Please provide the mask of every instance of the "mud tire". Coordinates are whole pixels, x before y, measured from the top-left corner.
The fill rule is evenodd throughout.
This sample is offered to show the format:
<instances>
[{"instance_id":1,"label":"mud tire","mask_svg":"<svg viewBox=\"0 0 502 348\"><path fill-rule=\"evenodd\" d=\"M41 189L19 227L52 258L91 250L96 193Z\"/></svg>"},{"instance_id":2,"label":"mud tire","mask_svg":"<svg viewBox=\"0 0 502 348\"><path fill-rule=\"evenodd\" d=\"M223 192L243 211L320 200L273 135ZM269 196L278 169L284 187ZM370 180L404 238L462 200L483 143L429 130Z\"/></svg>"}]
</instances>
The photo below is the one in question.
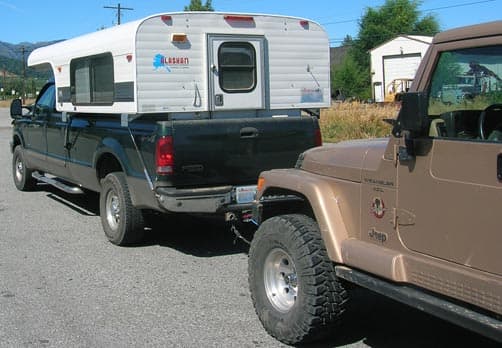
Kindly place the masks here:
<instances>
[{"instance_id":1,"label":"mud tire","mask_svg":"<svg viewBox=\"0 0 502 348\"><path fill-rule=\"evenodd\" d=\"M285 344L299 344L319 340L336 333L336 327L344 310L348 295L341 282L335 275L334 265L328 256L317 223L306 215L279 215L266 221L259 227L250 246L248 269L250 291L255 310L263 326L268 333ZM296 276L289 276L288 281L278 280L284 291L287 283L296 277L297 287L283 292L286 300L280 301L270 292L275 279L271 274L278 269L278 278L286 278L284 269L294 269ZM276 266L282 262L281 255L289 259L286 266ZM289 301L291 292L295 294L293 302ZM276 296L281 297L280 292Z\"/></svg>"}]
</instances>

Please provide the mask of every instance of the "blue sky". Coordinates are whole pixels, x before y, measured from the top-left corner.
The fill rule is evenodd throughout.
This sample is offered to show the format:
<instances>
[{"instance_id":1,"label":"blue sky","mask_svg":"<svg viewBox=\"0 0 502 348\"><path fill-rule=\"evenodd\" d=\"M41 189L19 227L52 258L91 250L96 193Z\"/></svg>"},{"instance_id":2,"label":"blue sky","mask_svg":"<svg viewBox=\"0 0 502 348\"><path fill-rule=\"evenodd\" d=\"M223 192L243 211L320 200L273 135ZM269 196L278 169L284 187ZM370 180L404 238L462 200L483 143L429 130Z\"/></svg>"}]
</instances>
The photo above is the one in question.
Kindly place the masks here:
<instances>
[{"instance_id":1,"label":"blue sky","mask_svg":"<svg viewBox=\"0 0 502 348\"><path fill-rule=\"evenodd\" d=\"M115 11L102 6L115 6L120 2L122 7L131 7L134 11L123 11L122 23L142 18L155 13L182 11L185 5L189 4L190 0L91 0L79 1L57 0L0 0L0 41L12 43L45 41L70 38L97 30L98 28L112 26L116 22ZM345 1L329 0L213 0L213 6L217 12L248 12L278 14L304 17L319 22L327 30L332 46L338 46L346 35L356 36L358 31L358 20L367 7L375 7L383 4L385 0L351 0ZM460 26L501 19L502 9L502 0L423 0L420 9L423 13L435 13L443 30Z\"/></svg>"}]
</instances>

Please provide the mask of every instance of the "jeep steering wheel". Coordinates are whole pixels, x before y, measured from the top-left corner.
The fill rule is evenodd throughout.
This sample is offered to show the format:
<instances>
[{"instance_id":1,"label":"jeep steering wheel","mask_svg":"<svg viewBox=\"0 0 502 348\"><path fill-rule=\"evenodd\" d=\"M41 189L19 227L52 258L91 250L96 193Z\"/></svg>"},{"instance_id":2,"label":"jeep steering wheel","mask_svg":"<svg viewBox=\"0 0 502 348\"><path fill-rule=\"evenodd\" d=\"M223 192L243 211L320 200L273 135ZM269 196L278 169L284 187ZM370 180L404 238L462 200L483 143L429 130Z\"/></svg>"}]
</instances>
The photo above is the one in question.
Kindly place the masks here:
<instances>
[{"instance_id":1,"label":"jeep steering wheel","mask_svg":"<svg viewBox=\"0 0 502 348\"><path fill-rule=\"evenodd\" d=\"M500 111L502 115L502 104L492 104L485 108L481 113L479 117L479 121L478 125L479 133L481 139L487 139L488 134L485 134L485 128L484 130L486 118L486 114L491 112L495 110L500 110Z\"/></svg>"}]
</instances>

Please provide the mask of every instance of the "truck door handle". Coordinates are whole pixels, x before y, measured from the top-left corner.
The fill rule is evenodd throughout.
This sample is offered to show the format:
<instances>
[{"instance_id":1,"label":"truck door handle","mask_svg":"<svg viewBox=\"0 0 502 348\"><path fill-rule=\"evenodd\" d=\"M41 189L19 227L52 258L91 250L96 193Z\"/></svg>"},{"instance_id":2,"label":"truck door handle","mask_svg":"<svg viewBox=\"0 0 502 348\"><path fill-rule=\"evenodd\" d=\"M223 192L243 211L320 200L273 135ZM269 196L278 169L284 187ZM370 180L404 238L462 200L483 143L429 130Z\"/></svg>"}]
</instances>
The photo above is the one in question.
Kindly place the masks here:
<instances>
[{"instance_id":1,"label":"truck door handle","mask_svg":"<svg viewBox=\"0 0 502 348\"><path fill-rule=\"evenodd\" d=\"M502 181L502 153L499 153L497 157L497 179L500 181Z\"/></svg>"},{"instance_id":2,"label":"truck door handle","mask_svg":"<svg viewBox=\"0 0 502 348\"><path fill-rule=\"evenodd\" d=\"M240 137L243 138L253 138L258 137L259 134L258 129L257 129L253 127L245 127L240 130Z\"/></svg>"}]
</instances>

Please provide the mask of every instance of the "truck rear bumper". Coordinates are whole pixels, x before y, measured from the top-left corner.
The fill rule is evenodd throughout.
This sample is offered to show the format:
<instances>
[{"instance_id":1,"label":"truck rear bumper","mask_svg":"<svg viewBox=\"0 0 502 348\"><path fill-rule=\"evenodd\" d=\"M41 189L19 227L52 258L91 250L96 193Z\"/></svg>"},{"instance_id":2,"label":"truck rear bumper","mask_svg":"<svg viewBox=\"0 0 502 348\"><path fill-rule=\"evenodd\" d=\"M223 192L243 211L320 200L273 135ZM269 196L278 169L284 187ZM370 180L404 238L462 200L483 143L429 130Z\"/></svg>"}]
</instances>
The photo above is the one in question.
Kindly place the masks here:
<instances>
[{"instance_id":1,"label":"truck rear bumper","mask_svg":"<svg viewBox=\"0 0 502 348\"><path fill-rule=\"evenodd\" d=\"M237 203L235 199L235 186L220 186L216 187L191 189L156 188L156 195L160 206L164 209L170 212L201 213L214 213L232 211L239 211L251 209L252 202L246 203Z\"/></svg>"}]
</instances>

